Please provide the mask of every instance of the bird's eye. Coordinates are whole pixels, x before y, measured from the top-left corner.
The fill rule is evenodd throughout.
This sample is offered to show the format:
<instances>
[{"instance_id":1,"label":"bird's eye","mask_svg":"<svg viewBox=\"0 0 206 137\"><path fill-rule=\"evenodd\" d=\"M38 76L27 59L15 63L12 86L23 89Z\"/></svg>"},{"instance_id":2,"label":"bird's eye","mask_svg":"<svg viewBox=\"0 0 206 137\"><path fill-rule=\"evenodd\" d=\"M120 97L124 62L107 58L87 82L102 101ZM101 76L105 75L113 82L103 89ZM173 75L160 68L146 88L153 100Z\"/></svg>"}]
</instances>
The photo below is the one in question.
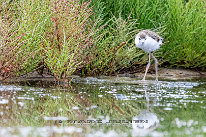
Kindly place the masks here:
<instances>
[{"instance_id":1,"label":"bird's eye","mask_svg":"<svg viewBox=\"0 0 206 137\"><path fill-rule=\"evenodd\" d=\"M138 39L141 40L141 38Z\"/></svg>"}]
</instances>

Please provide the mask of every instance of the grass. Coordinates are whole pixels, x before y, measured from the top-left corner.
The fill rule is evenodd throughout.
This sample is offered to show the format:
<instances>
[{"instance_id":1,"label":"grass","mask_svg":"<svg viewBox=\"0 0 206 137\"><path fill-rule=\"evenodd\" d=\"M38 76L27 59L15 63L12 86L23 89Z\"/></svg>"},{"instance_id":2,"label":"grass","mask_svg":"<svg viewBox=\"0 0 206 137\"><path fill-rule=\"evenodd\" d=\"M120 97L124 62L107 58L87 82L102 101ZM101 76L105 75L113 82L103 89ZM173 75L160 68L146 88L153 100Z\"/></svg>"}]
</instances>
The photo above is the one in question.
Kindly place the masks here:
<instances>
[{"instance_id":1,"label":"grass","mask_svg":"<svg viewBox=\"0 0 206 137\"><path fill-rule=\"evenodd\" d=\"M202 0L191 0L187 1L183 0L147 0L143 1L137 0L96 0L98 1L62 0L58 1L54 0L50 1L46 0L42 1L26 0L13 1L1 0L0 5L0 49L1 53L0 58L0 79L5 79L12 76L18 76L36 70L44 65L58 80L65 79L74 73L81 72L81 75L109 75L134 66L140 66L146 64L147 60L147 55L141 50L136 48L134 44L134 36L142 29L150 29L157 32L169 42L154 54L159 60L161 66L168 67L179 67L200 69L205 71L206 63L206 44L205 39L206 29L206 2Z\"/></svg>"},{"instance_id":2,"label":"grass","mask_svg":"<svg viewBox=\"0 0 206 137\"><path fill-rule=\"evenodd\" d=\"M206 65L205 61L206 55L205 57L206 45L205 38L206 30L204 29L206 26L206 8L206 2L201 0L192 0L188 1L182 0L168 0L170 1L162 0L148 0L144 1L136 0L129 0L131 1L123 0L118 1L116 0L105 0L103 1L99 0L96 5L94 2L94 10L98 9L101 2L103 12L97 13L98 17L100 13L104 17L104 21L106 21L114 16L118 18L123 18L123 20L127 20L128 15L131 15L131 19L137 19L138 25L135 26L139 29L150 29L160 33L165 39L163 40L170 41L155 53L159 60L160 65L167 67L179 67L205 70ZM138 62L138 64L143 64L146 62ZM131 63L128 67L131 67ZM134 59L132 62L135 63ZM130 43L134 45L133 42Z\"/></svg>"},{"instance_id":3,"label":"grass","mask_svg":"<svg viewBox=\"0 0 206 137\"><path fill-rule=\"evenodd\" d=\"M46 65L57 79L63 79L72 74L75 70L79 69L86 64L93 58L92 51L94 50L98 30L95 30L95 23L89 18L92 14L92 9L87 6L91 3L87 2L83 3L79 3L79 1L74 1L68 0L66 1L63 0L55 2L51 4L50 19L48 25L48 29L45 36L43 37L44 41L44 45L43 47L45 55L45 61Z\"/></svg>"},{"instance_id":4,"label":"grass","mask_svg":"<svg viewBox=\"0 0 206 137\"><path fill-rule=\"evenodd\" d=\"M96 53L96 57L84 70L88 72L84 72L90 75L98 75L102 74L107 75L114 73L124 68L130 67L130 66L136 62L140 63L141 64L140 60L143 53L141 50L136 51L138 50L134 46L132 42L134 38L134 37L138 30L136 28L137 21L129 18L130 19L125 20L121 17L117 18L116 17L112 17L107 23L107 27L105 28L101 31L102 36L99 40L97 44L95 52Z\"/></svg>"},{"instance_id":5,"label":"grass","mask_svg":"<svg viewBox=\"0 0 206 137\"><path fill-rule=\"evenodd\" d=\"M205 38L206 30L204 29L206 26L206 15L205 17L206 9L205 10L206 3L203 1L198 0L196 1L192 0L187 3L183 3L182 1L168 1L169 3L169 13L167 17L167 27L165 31L169 32L168 33L167 37L170 42L170 44L164 48L164 52L167 50L171 52L166 52L165 59L169 61L171 65L172 66L181 66L187 68L200 68L204 69L205 67L206 61L205 63L206 55L205 57L206 49L206 43ZM178 5L178 8L174 8L177 7Z\"/></svg>"}]
</instances>

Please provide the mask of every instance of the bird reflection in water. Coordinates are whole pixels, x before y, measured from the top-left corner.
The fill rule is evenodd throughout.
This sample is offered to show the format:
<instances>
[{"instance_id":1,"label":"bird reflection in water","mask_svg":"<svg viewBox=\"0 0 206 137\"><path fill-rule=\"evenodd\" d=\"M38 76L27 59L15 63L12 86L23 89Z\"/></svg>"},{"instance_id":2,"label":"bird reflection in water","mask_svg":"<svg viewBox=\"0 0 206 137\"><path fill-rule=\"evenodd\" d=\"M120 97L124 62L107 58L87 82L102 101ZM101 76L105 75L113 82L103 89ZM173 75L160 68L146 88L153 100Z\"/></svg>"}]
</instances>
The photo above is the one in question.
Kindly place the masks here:
<instances>
[{"instance_id":1,"label":"bird reflection in water","mask_svg":"<svg viewBox=\"0 0 206 137\"><path fill-rule=\"evenodd\" d=\"M132 126L133 128L132 132L132 136L148 136L149 134L150 133L160 125L159 122L159 120L156 114L150 111L149 96L149 95L146 90L145 93L145 94L147 105L147 109L143 111L140 112L139 115L138 115L134 117L133 118Z\"/></svg>"}]
</instances>

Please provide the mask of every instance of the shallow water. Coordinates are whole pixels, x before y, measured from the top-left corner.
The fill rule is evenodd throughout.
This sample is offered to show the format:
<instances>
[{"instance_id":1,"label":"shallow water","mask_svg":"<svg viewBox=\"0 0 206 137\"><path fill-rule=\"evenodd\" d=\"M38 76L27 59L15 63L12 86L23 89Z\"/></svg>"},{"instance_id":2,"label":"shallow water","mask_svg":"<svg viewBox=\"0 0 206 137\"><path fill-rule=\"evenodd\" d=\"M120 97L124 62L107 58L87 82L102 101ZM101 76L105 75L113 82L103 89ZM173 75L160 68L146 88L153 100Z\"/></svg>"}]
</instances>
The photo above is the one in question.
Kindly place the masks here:
<instances>
[{"instance_id":1,"label":"shallow water","mask_svg":"<svg viewBox=\"0 0 206 137\"><path fill-rule=\"evenodd\" d=\"M134 78L122 77L77 78L72 79L71 85L61 83L60 85L53 81L41 80L33 80L11 84L5 83L0 84L0 136L40 136L44 137L51 136L80 136L92 137L97 136L101 137L105 136L109 137L124 136L175 136L196 136L203 137L206 133L206 104L205 100L206 90L206 80L180 81L161 81L157 82L151 81L142 82Z\"/></svg>"}]
</instances>

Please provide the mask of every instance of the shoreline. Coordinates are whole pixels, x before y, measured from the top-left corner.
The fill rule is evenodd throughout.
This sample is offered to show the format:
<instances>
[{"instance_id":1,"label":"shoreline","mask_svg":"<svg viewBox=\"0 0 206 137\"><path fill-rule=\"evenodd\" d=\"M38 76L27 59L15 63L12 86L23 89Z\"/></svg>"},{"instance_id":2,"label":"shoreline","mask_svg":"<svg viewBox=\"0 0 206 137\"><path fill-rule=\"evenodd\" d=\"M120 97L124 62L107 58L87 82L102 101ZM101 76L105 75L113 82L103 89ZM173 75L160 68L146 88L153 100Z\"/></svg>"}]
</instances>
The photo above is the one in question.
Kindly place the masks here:
<instances>
[{"instance_id":1,"label":"shoreline","mask_svg":"<svg viewBox=\"0 0 206 137\"><path fill-rule=\"evenodd\" d=\"M171 68L173 69L163 68L159 68L158 73L159 77L158 77L160 81L163 80L190 80L201 79L205 79L206 77L206 72L202 71L198 71L183 69ZM43 76L40 75L35 71L19 77L12 77L0 82L1 83L16 83L26 81L37 81L41 80L50 81L58 81L52 76L44 73ZM143 72L134 73L132 74L128 72L124 72L126 73L109 76L89 76L81 77L77 75L73 75L67 78L67 81L70 81L71 79L80 78L101 78L112 79L115 77L123 78L123 77L141 80L143 78L144 74ZM150 71L147 73L146 80L155 80L155 73L154 71Z\"/></svg>"}]
</instances>

